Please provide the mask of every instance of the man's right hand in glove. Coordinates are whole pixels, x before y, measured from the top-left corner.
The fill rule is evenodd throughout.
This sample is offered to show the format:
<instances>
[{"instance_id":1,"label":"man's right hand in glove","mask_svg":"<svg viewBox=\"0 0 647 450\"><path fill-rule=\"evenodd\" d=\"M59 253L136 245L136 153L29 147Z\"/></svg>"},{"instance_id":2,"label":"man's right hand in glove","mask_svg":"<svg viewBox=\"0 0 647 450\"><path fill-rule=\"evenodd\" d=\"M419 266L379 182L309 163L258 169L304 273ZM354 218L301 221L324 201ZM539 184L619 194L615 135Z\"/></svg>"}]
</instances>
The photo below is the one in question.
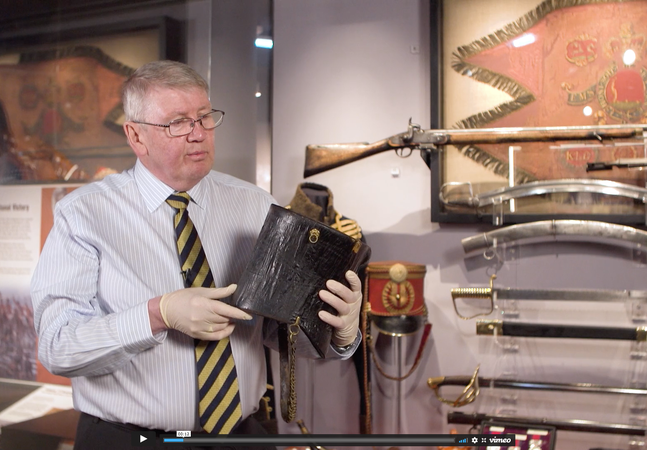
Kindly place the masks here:
<instances>
[{"instance_id":1,"label":"man's right hand in glove","mask_svg":"<svg viewBox=\"0 0 647 450\"><path fill-rule=\"evenodd\" d=\"M150 300L148 306L152 332L155 334L166 329L175 329L192 337L203 340L219 340L228 336L233 332L235 325L234 320L251 320L252 316L237 308L220 301L219 300L229 296L234 292L237 286L233 284L223 288L201 288L201 287L181 289Z\"/></svg>"}]
</instances>

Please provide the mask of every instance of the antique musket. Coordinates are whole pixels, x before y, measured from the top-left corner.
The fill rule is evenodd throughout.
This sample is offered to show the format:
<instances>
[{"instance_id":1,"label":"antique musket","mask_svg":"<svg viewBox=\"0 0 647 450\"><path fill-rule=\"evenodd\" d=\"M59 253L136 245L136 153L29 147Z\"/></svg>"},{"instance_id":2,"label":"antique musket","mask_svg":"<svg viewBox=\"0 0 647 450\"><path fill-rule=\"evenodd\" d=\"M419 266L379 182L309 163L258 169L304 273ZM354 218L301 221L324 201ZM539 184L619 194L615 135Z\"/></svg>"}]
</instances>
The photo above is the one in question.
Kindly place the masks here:
<instances>
[{"instance_id":1,"label":"antique musket","mask_svg":"<svg viewBox=\"0 0 647 450\"><path fill-rule=\"evenodd\" d=\"M440 189L439 198L442 203L449 206L464 206L478 208L515 199L532 196L559 193L580 193L585 192L630 198L645 203L647 199L647 189L633 185L607 180L585 179L559 179L555 180L544 180L531 182L509 187L504 187L478 194L472 194L471 182L449 182L442 185ZM467 185L470 192L468 196L450 200L446 194L447 188Z\"/></svg>"},{"instance_id":2,"label":"antique musket","mask_svg":"<svg viewBox=\"0 0 647 450\"><path fill-rule=\"evenodd\" d=\"M394 149L398 156L407 157L416 149L431 149L447 145L463 146L467 145L578 140L587 141L594 140L643 138L643 132L647 130L647 124L632 124L585 126L526 127L485 128L467 129L421 129L420 125L412 123L410 118L407 131L373 143L364 142L320 145L306 145L304 178L339 167L364 158ZM405 148L411 151L405 155Z\"/></svg>"},{"instance_id":3,"label":"antique musket","mask_svg":"<svg viewBox=\"0 0 647 450\"><path fill-rule=\"evenodd\" d=\"M519 337L552 338L596 339L613 340L625 340L643 342L647 341L647 327L643 326L639 327L611 327L530 323L517 322L497 320L477 320L476 327L476 334L488 336L512 336Z\"/></svg>"},{"instance_id":4,"label":"antique musket","mask_svg":"<svg viewBox=\"0 0 647 450\"><path fill-rule=\"evenodd\" d=\"M614 224L600 221L580 220L545 220L513 225L497 229L477 235L462 239L461 243L466 253L489 248L500 244L517 241L528 238L563 235L572 235L596 237L634 243L643 246L647 246L647 232L630 226Z\"/></svg>"},{"instance_id":5,"label":"antique musket","mask_svg":"<svg viewBox=\"0 0 647 450\"><path fill-rule=\"evenodd\" d=\"M491 275L489 287L460 287L451 289L451 295L455 311L458 317L465 320L469 320L479 316L486 316L494 312L494 300L533 300L556 301L587 301L606 302L647 301L647 291L639 290L617 290L595 289L531 289L503 287L493 287L493 281L497 275ZM461 298L470 299L489 299L489 311L470 316L464 316L459 312L456 300Z\"/></svg>"},{"instance_id":6,"label":"antique musket","mask_svg":"<svg viewBox=\"0 0 647 450\"><path fill-rule=\"evenodd\" d=\"M636 436L647 434L647 428L635 425L611 423L606 423L594 421L577 419L551 419L544 417L526 417L507 415L475 413L449 412L447 418L449 424L462 424L478 426L485 421L498 421L523 425L536 425L540 424L554 427L558 430L580 432L608 434Z\"/></svg>"}]
</instances>

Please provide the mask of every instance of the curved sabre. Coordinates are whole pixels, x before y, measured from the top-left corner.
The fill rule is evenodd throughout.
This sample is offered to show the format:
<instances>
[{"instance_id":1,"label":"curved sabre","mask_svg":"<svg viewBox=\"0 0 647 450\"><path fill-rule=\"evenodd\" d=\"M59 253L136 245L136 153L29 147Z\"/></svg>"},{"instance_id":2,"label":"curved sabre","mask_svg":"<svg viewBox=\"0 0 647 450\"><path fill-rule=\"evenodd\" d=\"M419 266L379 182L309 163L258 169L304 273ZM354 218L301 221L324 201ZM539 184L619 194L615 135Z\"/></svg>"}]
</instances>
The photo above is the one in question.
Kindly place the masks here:
<instances>
[{"instance_id":1,"label":"curved sabre","mask_svg":"<svg viewBox=\"0 0 647 450\"><path fill-rule=\"evenodd\" d=\"M531 196L556 193L573 193L586 192L625 197L644 202L647 202L647 189L632 185L608 180L584 179L561 179L557 180L544 180L526 183L514 186L501 188L477 194L472 193L471 183L450 182L443 185L440 190L439 198L441 202L449 206L465 206L478 208L515 199ZM468 185L471 194L466 197L454 200L448 199L445 192L449 186Z\"/></svg>"},{"instance_id":2,"label":"curved sabre","mask_svg":"<svg viewBox=\"0 0 647 450\"><path fill-rule=\"evenodd\" d=\"M634 243L643 246L647 246L647 232L633 227L599 221L583 220L545 220L513 225L466 238L460 240L466 253L478 250L483 250L502 243L513 242L528 238L562 235L576 235L605 238Z\"/></svg>"}]
</instances>

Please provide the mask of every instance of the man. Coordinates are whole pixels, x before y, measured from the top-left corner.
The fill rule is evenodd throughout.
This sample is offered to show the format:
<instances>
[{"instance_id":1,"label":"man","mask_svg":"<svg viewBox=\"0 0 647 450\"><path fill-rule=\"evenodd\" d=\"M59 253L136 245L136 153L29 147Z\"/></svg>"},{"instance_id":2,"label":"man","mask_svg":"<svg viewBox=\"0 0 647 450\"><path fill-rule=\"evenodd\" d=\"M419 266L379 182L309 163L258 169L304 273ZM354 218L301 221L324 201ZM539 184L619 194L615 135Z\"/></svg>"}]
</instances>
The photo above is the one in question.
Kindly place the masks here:
<instances>
[{"instance_id":1,"label":"man","mask_svg":"<svg viewBox=\"0 0 647 450\"><path fill-rule=\"evenodd\" d=\"M261 433L251 417L267 387L263 343L270 326L260 317L254 317L226 303L247 263L273 198L259 187L211 170L214 159L214 129L220 124L225 113L212 109L206 82L188 66L176 62L160 61L143 65L124 84L125 133L138 160L132 169L77 189L57 204L53 228L47 239L32 280L35 325L39 336L39 360L53 373L71 377L75 408L82 412L75 444L76 449L128 448L133 430L186 431L220 433ZM226 344L234 358L237 389L222 396L239 399L235 406L227 406L230 416L214 419L222 429L203 421L202 402L196 380L196 342ZM321 312L319 317L333 327L332 356L350 357L359 343L358 325L362 284L352 271L346 275L350 288L330 279L319 297L338 311L337 316ZM216 288L185 287L185 278L194 276L179 260L175 218L183 210L169 199L188 198L188 215L198 233Z\"/></svg>"}]
</instances>

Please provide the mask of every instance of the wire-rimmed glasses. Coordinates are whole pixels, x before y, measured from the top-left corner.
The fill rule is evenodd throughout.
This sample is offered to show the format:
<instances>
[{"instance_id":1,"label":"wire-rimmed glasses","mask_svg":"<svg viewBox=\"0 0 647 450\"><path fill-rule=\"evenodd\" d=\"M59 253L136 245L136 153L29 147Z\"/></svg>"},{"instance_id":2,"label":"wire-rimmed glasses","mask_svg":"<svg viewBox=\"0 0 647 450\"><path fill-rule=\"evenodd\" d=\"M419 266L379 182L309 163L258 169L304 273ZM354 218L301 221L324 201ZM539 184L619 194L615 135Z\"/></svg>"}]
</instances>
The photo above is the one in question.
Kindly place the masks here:
<instances>
[{"instance_id":1,"label":"wire-rimmed glasses","mask_svg":"<svg viewBox=\"0 0 647 450\"><path fill-rule=\"evenodd\" d=\"M167 124L158 124L139 121L131 121L134 123L168 128L170 136L179 137L190 134L194 129L196 121L197 123L198 121L205 130L212 130L222 124L225 113L224 111L212 109L209 113L204 114L196 119L188 118L175 119Z\"/></svg>"}]
</instances>

